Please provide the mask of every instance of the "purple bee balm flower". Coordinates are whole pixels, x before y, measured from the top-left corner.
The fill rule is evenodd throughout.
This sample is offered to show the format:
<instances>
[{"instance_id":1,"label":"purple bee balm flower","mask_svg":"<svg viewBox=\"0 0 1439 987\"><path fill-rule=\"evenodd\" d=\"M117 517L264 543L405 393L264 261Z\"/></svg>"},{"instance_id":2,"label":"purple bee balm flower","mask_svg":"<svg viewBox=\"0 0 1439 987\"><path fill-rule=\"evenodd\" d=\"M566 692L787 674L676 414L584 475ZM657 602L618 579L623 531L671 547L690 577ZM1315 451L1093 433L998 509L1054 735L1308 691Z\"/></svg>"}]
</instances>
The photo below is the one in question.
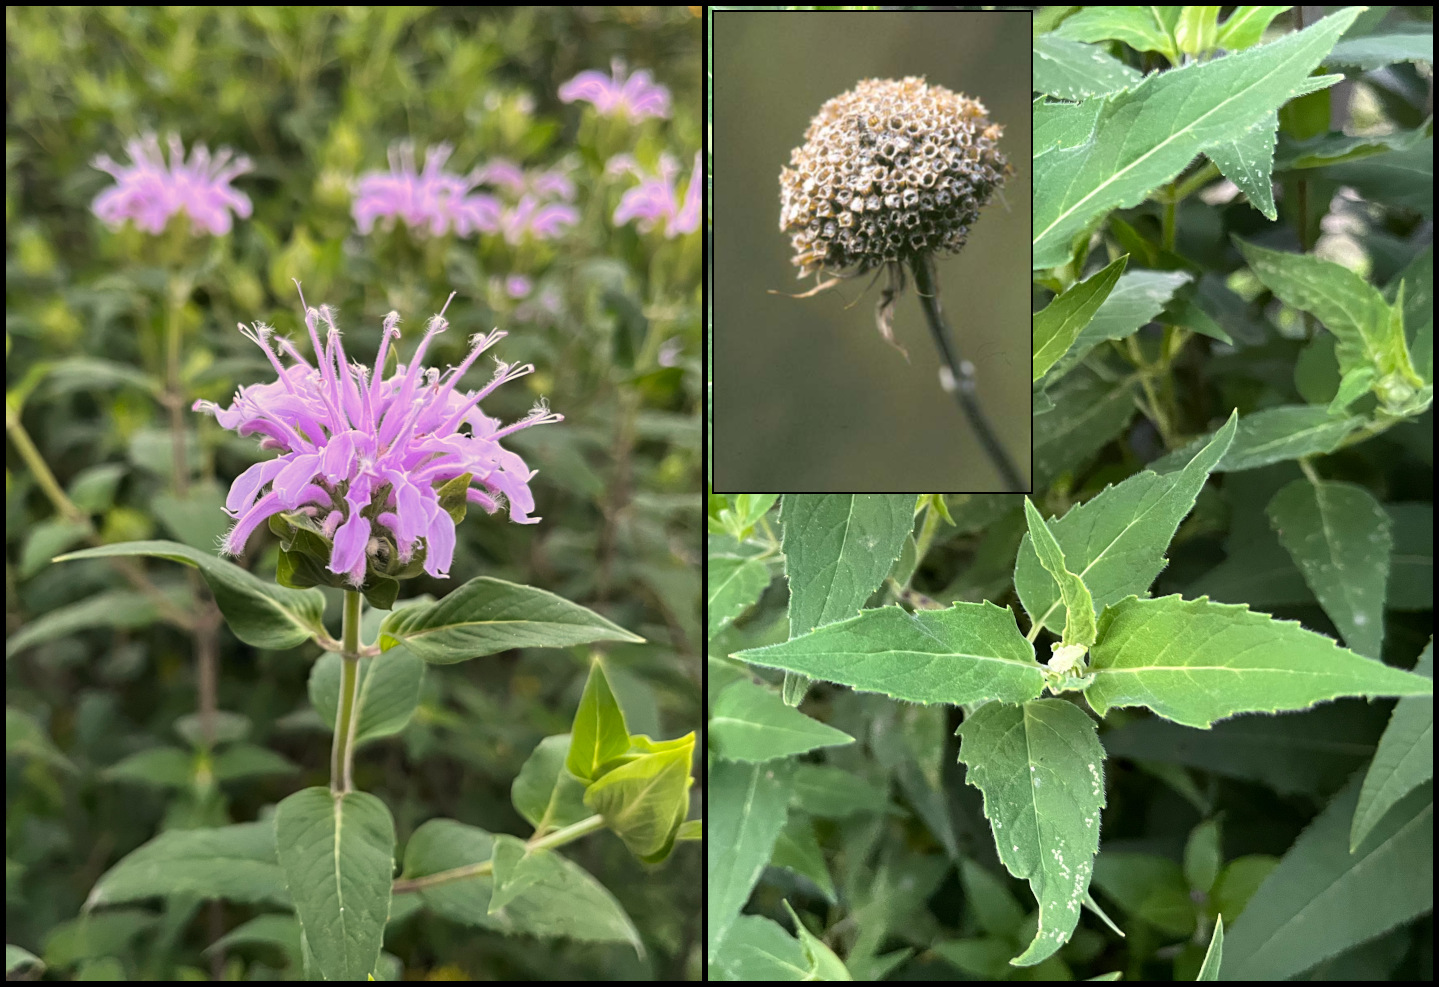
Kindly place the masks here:
<instances>
[{"instance_id":1,"label":"purple bee balm flower","mask_svg":"<svg viewBox=\"0 0 1439 987\"><path fill-rule=\"evenodd\" d=\"M358 180L352 213L362 233L369 233L378 218L398 219L413 229L441 237L452 228L458 235L466 236L474 232L495 232L499 225L500 203L491 196L469 193L479 181L478 175L462 176L446 171L443 166L453 150L449 145L441 144L427 149L424 170L416 170L414 145L404 142L389 150L390 172L370 172Z\"/></svg>"},{"instance_id":2,"label":"purple bee balm flower","mask_svg":"<svg viewBox=\"0 0 1439 987\"><path fill-rule=\"evenodd\" d=\"M314 366L288 341L261 324L239 329L262 349L279 376L276 382L240 388L228 409L208 401L196 401L193 410L211 413L224 428L261 437L261 447L280 450L280 457L251 466L234 481L224 506L236 522L223 543L227 554L240 554L253 530L275 514L304 515L333 546L327 569L359 588L383 538L393 542L400 564L407 564L423 549L423 570L439 578L448 574L456 539L455 522L441 503L440 488L459 477L470 476L464 497L492 514L507 503L511 520L535 524L529 480L535 475L518 455L502 447L499 440L521 429L563 419L540 402L525 418L504 427L481 411L478 404L502 384L533 372L533 365L499 364L489 382L474 392L456 386L478 357L507 334L498 330L472 338L472 348L460 365L444 373L422 365L432 338L448 327L442 313L432 318L409 364L399 364L388 380L382 376L390 345L399 337L397 312L388 314L373 370L348 360L330 307L305 308L305 321L316 358ZM323 342L316 327L322 320L329 329Z\"/></svg>"},{"instance_id":3,"label":"purple bee balm flower","mask_svg":"<svg viewBox=\"0 0 1439 987\"><path fill-rule=\"evenodd\" d=\"M608 116L623 116L636 121L648 116L667 118L669 114L669 92L665 87L654 82L649 71L640 70L625 78L624 64L616 58L612 63L612 78L594 70L583 71L562 85L557 93L563 102L581 100L593 103L600 114Z\"/></svg>"},{"instance_id":4,"label":"purple bee balm flower","mask_svg":"<svg viewBox=\"0 0 1439 987\"><path fill-rule=\"evenodd\" d=\"M92 209L104 223L117 228L132 219L141 229L152 234L162 233L172 215L182 212L188 216L193 231L224 236L232 227L231 210L243 218L252 215L251 199L229 186L234 178L253 169L250 160L242 156L231 161L232 152L224 147L212 158L204 143L194 145L188 162L180 139L172 134L168 140L170 151L168 164L154 133L125 143L132 164L122 166L103 153L94 159L93 166L114 175L118 185L101 193L94 201Z\"/></svg>"},{"instance_id":5,"label":"purple bee balm flower","mask_svg":"<svg viewBox=\"0 0 1439 987\"><path fill-rule=\"evenodd\" d=\"M674 185L679 172L679 166L670 155L661 155L659 176L647 173L626 155L616 156L607 167L609 172L628 171L640 177L640 184L624 193L613 217L616 226L636 220L639 230L648 232L659 227L669 239L699 229L703 178L700 156L697 152L686 192L681 200Z\"/></svg>"},{"instance_id":6,"label":"purple bee balm flower","mask_svg":"<svg viewBox=\"0 0 1439 987\"><path fill-rule=\"evenodd\" d=\"M518 300L523 299L531 293L533 285L530 279L524 275L512 274L505 279L505 289L510 298Z\"/></svg>"},{"instance_id":7,"label":"purple bee balm flower","mask_svg":"<svg viewBox=\"0 0 1439 987\"><path fill-rule=\"evenodd\" d=\"M506 210L500 220L500 226L508 243L517 244L523 241L527 235L540 239L555 239L565 230L579 222L579 213L574 207L564 203L543 203L534 197L526 195L514 206Z\"/></svg>"},{"instance_id":8,"label":"purple bee balm flower","mask_svg":"<svg viewBox=\"0 0 1439 987\"><path fill-rule=\"evenodd\" d=\"M526 171L516 164L506 159L494 159L475 170L476 182L504 188L517 198L528 192L540 197L556 198L568 201L575 197L575 184L561 169Z\"/></svg>"}]
</instances>

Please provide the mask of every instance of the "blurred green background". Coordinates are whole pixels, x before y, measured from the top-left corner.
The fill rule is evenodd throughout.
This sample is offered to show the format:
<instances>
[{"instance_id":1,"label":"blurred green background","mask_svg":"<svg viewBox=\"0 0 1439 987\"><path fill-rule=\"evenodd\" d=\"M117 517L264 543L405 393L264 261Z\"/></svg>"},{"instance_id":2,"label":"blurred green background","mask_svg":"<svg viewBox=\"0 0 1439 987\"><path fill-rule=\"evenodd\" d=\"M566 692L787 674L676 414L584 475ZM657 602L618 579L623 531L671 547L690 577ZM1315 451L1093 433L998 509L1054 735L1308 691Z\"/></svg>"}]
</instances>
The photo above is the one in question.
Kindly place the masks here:
<instances>
[{"instance_id":1,"label":"blurred green background","mask_svg":"<svg viewBox=\"0 0 1439 987\"><path fill-rule=\"evenodd\" d=\"M953 400L937 383L940 359L911 286L895 310L894 331L911 362L880 338L874 319L881 284L864 290L874 276L856 277L811 299L795 299L767 293L808 291L816 281L796 282L788 237L778 230L779 174L820 105L865 78L916 75L979 99L1005 131L1000 145L1017 173L982 212L962 253L937 259L941 299L964 356L977 367L980 398L1004 444L1027 477L1030 454L1030 16L1028 12L714 12L714 399L713 478L716 491L984 491L1004 488Z\"/></svg>"},{"instance_id":2,"label":"blurred green background","mask_svg":"<svg viewBox=\"0 0 1439 987\"><path fill-rule=\"evenodd\" d=\"M667 240L609 220L630 179L604 172L610 155L627 151L652 169L662 151L688 166L700 144L700 8L676 7L7 7L6 17L6 336L7 938L46 959L51 977L91 979L295 979L299 967L281 943L260 941L202 954L205 945L254 916L256 910L177 901L77 918L90 886L114 861L164 828L252 820L289 792L328 780L329 738L305 698L313 652L259 652L220 630L218 704L229 732L284 758L276 772L211 783L198 771L165 780L109 770L128 755L192 738L197 685L191 633L166 624L112 567L99 562L47 565L51 555L87 540L175 539L211 549L228 522L217 508L230 479L266 453L186 411L192 471L187 497L173 494L163 338L172 287L189 281L174 310L184 336L178 397L228 401L237 385L275 379L263 356L233 328L259 320L303 338L294 277L311 303L334 306L351 356L373 355L385 312L400 310L408 355L427 317L458 292L428 364L458 363L470 333L498 326L511 332L494 352L539 370L485 400L486 413L511 422L543 395L567 420L507 438L529 462L541 525L519 526L475 510L461 527L451 581L415 580L401 594L443 593L480 573L539 586L596 609L649 641L607 650L607 666L633 731L671 738L694 728L699 716L699 235ZM360 750L356 783L391 806L402 843L424 819L444 815L497 832L529 833L510 803L510 783L540 737L568 730L588 665L587 651L519 651L428 672L418 713L403 733ZM411 979L697 979L701 865L696 844L685 844L659 869L641 866L612 834L600 834L565 849L619 898L642 933L647 950L506 937L418 913L390 926L391 973ZM415 237L402 229L360 237L350 216L351 182L386 165L386 148L397 139L456 145L448 169L461 173L500 156L537 168L565 167L578 184L579 227L553 244ZM90 213L92 199L113 180L89 163L100 152L124 160L122 142L150 130L236 149L256 162L235 184L255 205L227 238L145 237L131 227L113 234ZM584 68L609 73L612 57L651 71L673 94L671 119L632 125L597 120L588 104L561 104L556 88ZM14 426L22 427L83 517L64 522L20 456ZM178 565L150 562L144 575L191 610L205 606ZM275 540L256 537L243 563L267 578L275 571ZM504 290L512 273L534 282L523 300Z\"/></svg>"}]
</instances>

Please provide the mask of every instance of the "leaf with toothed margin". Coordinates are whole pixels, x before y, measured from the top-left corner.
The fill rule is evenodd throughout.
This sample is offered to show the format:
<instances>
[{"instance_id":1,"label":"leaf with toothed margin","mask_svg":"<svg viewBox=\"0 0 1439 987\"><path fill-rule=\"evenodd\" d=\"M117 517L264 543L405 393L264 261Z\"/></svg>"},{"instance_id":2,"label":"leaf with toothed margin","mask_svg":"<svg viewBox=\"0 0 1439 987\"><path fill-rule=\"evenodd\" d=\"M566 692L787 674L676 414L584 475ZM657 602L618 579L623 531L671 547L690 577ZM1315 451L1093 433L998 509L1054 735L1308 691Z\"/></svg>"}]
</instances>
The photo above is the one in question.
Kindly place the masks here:
<instances>
[{"instance_id":1,"label":"leaf with toothed margin","mask_svg":"<svg viewBox=\"0 0 1439 987\"><path fill-rule=\"evenodd\" d=\"M1116 706L1146 706L1159 715L1190 727L1206 728L1214 722L1241 713L1304 709L1342 696L1388 696L1433 695L1430 679L1365 658L1297 624L1250 611L1246 606L1182 599L1178 595L1149 600L1129 597L1107 608L1100 618L1098 641L1091 653L1090 670L1095 679L1084 695L1092 708L1101 716Z\"/></svg>"},{"instance_id":2,"label":"leaf with toothed margin","mask_svg":"<svg viewBox=\"0 0 1439 987\"><path fill-rule=\"evenodd\" d=\"M1035 659L1032 644L1019 633L1013 611L987 603L958 603L947 610L908 612L896 606L863 611L857 617L829 624L787 642L737 653L734 657L753 664L775 668L913 702L958 704L992 699L1013 703L1037 697L1043 689L1043 671Z\"/></svg>"},{"instance_id":3,"label":"leaf with toothed margin","mask_svg":"<svg viewBox=\"0 0 1439 987\"><path fill-rule=\"evenodd\" d=\"M1016 706L990 702L965 718L958 731L961 741L959 760L967 766L967 781L981 790L1001 861L1014 876L1028 881L1040 907L1035 940L1010 964L1031 967L1050 957L1068 941L1077 925L1099 843L1100 813L1105 804L1103 773L1104 754L1093 720L1077 706L1062 699L1044 699Z\"/></svg>"}]
</instances>

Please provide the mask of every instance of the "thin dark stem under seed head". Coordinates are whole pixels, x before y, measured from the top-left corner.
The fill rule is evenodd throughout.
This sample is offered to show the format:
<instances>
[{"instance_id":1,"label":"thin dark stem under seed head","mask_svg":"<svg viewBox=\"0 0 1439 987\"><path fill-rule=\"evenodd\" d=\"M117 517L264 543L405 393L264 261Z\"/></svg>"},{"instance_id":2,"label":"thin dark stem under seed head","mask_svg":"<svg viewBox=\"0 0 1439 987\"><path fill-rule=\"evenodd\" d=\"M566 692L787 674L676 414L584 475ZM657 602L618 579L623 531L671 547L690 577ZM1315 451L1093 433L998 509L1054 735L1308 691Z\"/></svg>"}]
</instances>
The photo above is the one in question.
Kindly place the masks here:
<instances>
[{"instance_id":1,"label":"thin dark stem under seed head","mask_svg":"<svg viewBox=\"0 0 1439 987\"><path fill-rule=\"evenodd\" d=\"M1021 492L1026 489L1022 476L999 441L995 432L979 403L974 366L960 357L953 335L941 311L931 254L923 253L910 258L920 302L930 329L950 374L953 385L945 388L953 392L961 409L1009 491Z\"/></svg>"}]
</instances>

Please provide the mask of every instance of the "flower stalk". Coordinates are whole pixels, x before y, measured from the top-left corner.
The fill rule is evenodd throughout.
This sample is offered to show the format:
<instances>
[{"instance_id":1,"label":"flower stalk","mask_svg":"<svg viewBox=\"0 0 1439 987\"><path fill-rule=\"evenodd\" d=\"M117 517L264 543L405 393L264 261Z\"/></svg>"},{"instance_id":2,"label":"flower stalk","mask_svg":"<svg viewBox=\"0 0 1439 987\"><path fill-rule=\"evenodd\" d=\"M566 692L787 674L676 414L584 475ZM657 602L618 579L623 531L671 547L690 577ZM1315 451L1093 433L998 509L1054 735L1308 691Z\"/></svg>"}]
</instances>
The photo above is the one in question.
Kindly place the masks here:
<instances>
[{"instance_id":1,"label":"flower stalk","mask_svg":"<svg viewBox=\"0 0 1439 987\"><path fill-rule=\"evenodd\" d=\"M415 878L395 881L392 887L392 894L412 893L440 885L464 879L489 875L493 873L493 860L487 860L478 863ZM525 843L527 851L550 849L570 843L605 827L604 818L599 815L594 815Z\"/></svg>"},{"instance_id":2,"label":"flower stalk","mask_svg":"<svg viewBox=\"0 0 1439 987\"><path fill-rule=\"evenodd\" d=\"M332 752L332 773L331 790L337 794L344 794L353 790L352 768L358 717L361 593L348 589L344 595L342 623L342 675Z\"/></svg>"},{"instance_id":3,"label":"flower stalk","mask_svg":"<svg viewBox=\"0 0 1439 987\"><path fill-rule=\"evenodd\" d=\"M954 394L959 405L996 470L1001 476L1008 491L1021 492L1026 489L1022 476L999 440L978 399L976 373L972 363L961 358L952 333L941 310L931 254L923 253L912 258L911 266L914 273L917 291L927 322L944 361L949 376L942 378L944 389Z\"/></svg>"}]
</instances>

